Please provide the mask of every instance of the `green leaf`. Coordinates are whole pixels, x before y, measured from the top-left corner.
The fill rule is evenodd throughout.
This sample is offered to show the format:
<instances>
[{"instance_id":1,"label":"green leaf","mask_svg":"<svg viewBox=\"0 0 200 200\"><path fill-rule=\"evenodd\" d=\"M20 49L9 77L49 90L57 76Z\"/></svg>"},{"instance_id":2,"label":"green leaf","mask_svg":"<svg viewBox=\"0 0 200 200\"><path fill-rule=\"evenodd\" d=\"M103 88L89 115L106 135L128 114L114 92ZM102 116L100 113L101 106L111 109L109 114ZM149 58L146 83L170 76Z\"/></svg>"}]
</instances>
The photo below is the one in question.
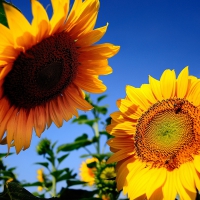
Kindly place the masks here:
<instances>
[{"instance_id":1,"label":"green leaf","mask_svg":"<svg viewBox=\"0 0 200 200\"><path fill-rule=\"evenodd\" d=\"M50 173L50 174L56 178L56 179L60 178L58 177L65 172L65 169L61 169L63 170L57 170Z\"/></svg>"},{"instance_id":2,"label":"green leaf","mask_svg":"<svg viewBox=\"0 0 200 200\"><path fill-rule=\"evenodd\" d=\"M107 110L106 106L96 106L95 104L94 108L97 112L103 114L103 115L107 114L108 108Z\"/></svg>"},{"instance_id":3,"label":"green leaf","mask_svg":"<svg viewBox=\"0 0 200 200\"><path fill-rule=\"evenodd\" d=\"M57 143L57 141L52 144L52 150L54 148Z\"/></svg>"},{"instance_id":4,"label":"green leaf","mask_svg":"<svg viewBox=\"0 0 200 200\"><path fill-rule=\"evenodd\" d=\"M88 135L84 133L84 134L80 136L75 139L76 143L78 141L86 140L88 137Z\"/></svg>"},{"instance_id":5,"label":"green leaf","mask_svg":"<svg viewBox=\"0 0 200 200\"><path fill-rule=\"evenodd\" d=\"M68 157L69 154L66 154L58 158L57 159L59 163L60 164L64 159Z\"/></svg>"},{"instance_id":6,"label":"green leaf","mask_svg":"<svg viewBox=\"0 0 200 200\"><path fill-rule=\"evenodd\" d=\"M49 163L47 162L36 162L35 164L41 165L47 168L48 170Z\"/></svg>"},{"instance_id":7,"label":"green leaf","mask_svg":"<svg viewBox=\"0 0 200 200\"><path fill-rule=\"evenodd\" d=\"M112 118L110 117L109 116L106 120L106 124L108 125L112 124L111 123Z\"/></svg>"},{"instance_id":8,"label":"green leaf","mask_svg":"<svg viewBox=\"0 0 200 200\"><path fill-rule=\"evenodd\" d=\"M35 182L33 183L26 183L22 184L22 187L28 187L36 186L40 186L44 185L40 182Z\"/></svg>"},{"instance_id":9,"label":"green leaf","mask_svg":"<svg viewBox=\"0 0 200 200\"><path fill-rule=\"evenodd\" d=\"M7 27L8 27L7 19L5 13L4 9L3 4L4 1L0 0L0 23Z\"/></svg>"},{"instance_id":10,"label":"green leaf","mask_svg":"<svg viewBox=\"0 0 200 200\"><path fill-rule=\"evenodd\" d=\"M11 155L14 153L8 153L10 154L4 153L0 153L0 159L4 157L8 157L6 156ZM1 1L2 0L0 0L0 1Z\"/></svg>"},{"instance_id":11,"label":"green leaf","mask_svg":"<svg viewBox=\"0 0 200 200\"><path fill-rule=\"evenodd\" d=\"M80 124L84 122L84 121L88 119L87 116L88 115L80 115L79 117L72 120L72 123L75 123L76 122Z\"/></svg>"},{"instance_id":12,"label":"green leaf","mask_svg":"<svg viewBox=\"0 0 200 200\"><path fill-rule=\"evenodd\" d=\"M99 161L106 160L113 154L111 153L106 153L104 154L99 154L101 155L97 154L84 154L80 156L81 158L90 157L92 156L93 157L97 158Z\"/></svg>"},{"instance_id":13,"label":"green leaf","mask_svg":"<svg viewBox=\"0 0 200 200\"><path fill-rule=\"evenodd\" d=\"M76 140L72 143L65 144L58 147L57 152L64 151L71 151L76 150L82 147L84 147L93 143L93 141L92 140L88 140L88 138L87 134L83 134L83 135L75 139Z\"/></svg>"},{"instance_id":14,"label":"green leaf","mask_svg":"<svg viewBox=\"0 0 200 200\"><path fill-rule=\"evenodd\" d=\"M107 95L103 95L99 97L98 96L97 101L98 103L102 100L107 97Z\"/></svg>"},{"instance_id":15,"label":"green leaf","mask_svg":"<svg viewBox=\"0 0 200 200\"><path fill-rule=\"evenodd\" d=\"M107 136L108 139L112 137L114 137L107 132L105 131L100 131L99 133L100 135L104 135Z\"/></svg>"},{"instance_id":16,"label":"green leaf","mask_svg":"<svg viewBox=\"0 0 200 200\"><path fill-rule=\"evenodd\" d=\"M89 168L95 168L97 163L94 161L95 162L88 163L87 166Z\"/></svg>"},{"instance_id":17,"label":"green leaf","mask_svg":"<svg viewBox=\"0 0 200 200\"><path fill-rule=\"evenodd\" d=\"M72 123L85 124L89 125L91 128L96 121L97 123L97 119L91 120L88 119L87 115L82 115L80 116L78 117L80 118L75 118L72 122Z\"/></svg>"},{"instance_id":18,"label":"green leaf","mask_svg":"<svg viewBox=\"0 0 200 200\"><path fill-rule=\"evenodd\" d=\"M86 183L88 183L83 181L77 180L73 180L69 179L68 181L67 179L67 185L68 187L76 185L81 185Z\"/></svg>"}]
</instances>

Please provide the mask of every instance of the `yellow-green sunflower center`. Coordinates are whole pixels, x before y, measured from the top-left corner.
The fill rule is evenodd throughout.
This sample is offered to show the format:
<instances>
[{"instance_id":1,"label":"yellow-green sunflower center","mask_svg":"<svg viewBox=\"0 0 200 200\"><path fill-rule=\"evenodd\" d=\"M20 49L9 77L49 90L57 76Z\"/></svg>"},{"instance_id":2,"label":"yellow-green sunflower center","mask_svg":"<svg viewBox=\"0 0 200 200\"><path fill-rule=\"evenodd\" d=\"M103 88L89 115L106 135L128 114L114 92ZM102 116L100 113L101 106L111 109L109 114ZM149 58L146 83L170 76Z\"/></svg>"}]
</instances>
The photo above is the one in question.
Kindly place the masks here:
<instances>
[{"instance_id":1,"label":"yellow-green sunflower center","mask_svg":"<svg viewBox=\"0 0 200 200\"><path fill-rule=\"evenodd\" d=\"M135 138L135 146L136 152L138 156L141 160L146 162L156 167L165 167L169 170L174 170L172 169L177 168L183 163L192 160L194 154L198 154L198 150L200 147L200 138L199 134L197 130L200 122L199 115L199 110L194 106L186 100L180 99L167 99L169 100L164 100L153 105L149 110L144 113L138 121Z\"/></svg>"},{"instance_id":2,"label":"yellow-green sunflower center","mask_svg":"<svg viewBox=\"0 0 200 200\"><path fill-rule=\"evenodd\" d=\"M113 167L106 167L101 173L100 178L106 181L106 180L111 179L115 177L116 177L116 175L115 168Z\"/></svg>"},{"instance_id":3,"label":"yellow-green sunflower center","mask_svg":"<svg viewBox=\"0 0 200 200\"><path fill-rule=\"evenodd\" d=\"M45 39L28 50L24 54L23 52L18 56L13 64L12 69L5 79L3 87L5 95L9 100L11 104L16 106L16 107L29 109L47 102L54 98L58 95L62 95L63 90L73 81L76 76L77 72L77 68L79 64L78 59L78 52L75 43L71 37L65 32L61 32Z\"/></svg>"}]
</instances>

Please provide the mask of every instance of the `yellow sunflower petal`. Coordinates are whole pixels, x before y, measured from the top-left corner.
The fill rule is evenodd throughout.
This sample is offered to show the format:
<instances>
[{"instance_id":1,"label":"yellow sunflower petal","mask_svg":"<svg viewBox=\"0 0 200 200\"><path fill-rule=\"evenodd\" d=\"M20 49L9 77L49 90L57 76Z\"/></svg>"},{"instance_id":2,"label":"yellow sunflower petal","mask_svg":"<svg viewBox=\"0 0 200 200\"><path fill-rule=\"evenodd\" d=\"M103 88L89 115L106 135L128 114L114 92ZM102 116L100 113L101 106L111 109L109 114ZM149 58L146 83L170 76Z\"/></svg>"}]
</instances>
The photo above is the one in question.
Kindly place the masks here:
<instances>
[{"instance_id":1,"label":"yellow sunflower petal","mask_svg":"<svg viewBox=\"0 0 200 200\"><path fill-rule=\"evenodd\" d=\"M1 122L0 120L0 142L2 140L4 133L6 129L7 122L9 121L10 117L12 117L14 111L14 107L12 106L8 111L6 108L5 112L6 111L2 120ZM0 113L3 113L1 109L0 108ZM2 102L1 100L0 102Z\"/></svg>"},{"instance_id":2,"label":"yellow sunflower petal","mask_svg":"<svg viewBox=\"0 0 200 200\"><path fill-rule=\"evenodd\" d=\"M83 1L82 6L80 12L80 14L76 21L76 25L70 30L71 34L72 37L76 37L81 35L90 31L94 28L96 22L99 6L99 1L97 0L86 0L88 1Z\"/></svg>"},{"instance_id":3,"label":"yellow sunflower petal","mask_svg":"<svg viewBox=\"0 0 200 200\"><path fill-rule=\"evenodd\" d=\"M193 162L196 169L200 174L200 164L199 166L200 160L200 155L195 155L194 157L194 161Z\"/></svg>"},{"instance_id":4,"label":"yellow sunflower petal","mask_svg":"<svg viewBox=\"0 0 200 200\"><path fill-rule=\"evenodd\" d=\"M131 147L133 144L133 138L131 137L126 137L128 138L124 138L124 142L120 140L123 140L120 138L112 138L109 140L107 142L108 145L116 149L121 149Z\"/></svg>"},{"instance_id":5,"label":"yellow sunflower petal","mask_svg":"<svg viewBox=\"0 0 200 200\"><path fill-rule=\"evenodd\" d=\"M45 112L43 108L44 107L38 107L40 106L36 107L34 111L35 115L34 120L34 128L37 136L40 137L41 135L41 133L43 133L45 129L46 125L46 121Z\"/></svg>"},{"instance_id":6,"label":"yellow sunflower petal","mask_svg":"<svg viewBox=\"0 0 200 200\"><path fill-rule=\"evenodd\" d=\"M176 77L175 72L174 70L170 71L172 70L165 70L162 75L160 81L160 85L163 98L166 99L173 97L174 97L175 91Z\"/></svg>"},{"instance_id":7,"label":"yellow sunflower petal","mask_svg":"<svg viewBox=\"0 0 200 200\"><path fill-rule=\"evenodd\" d=\"M66 94L68 99L70 103L70 104L74 104L74 106L81 110L86 111L91 110L93 108L91 104L90 104L85 100L81 98L83 97L80 97L80 95L78 91L77 92L78 88L75 86L69 86L67 89L67 90Z\"/></svg>"},{"instance_id":8,"label":"yellow sunflower petal","mask_svg":"<svg viewBox=\"0 0 200 200\"><path fill-rule=\"evenodd\" d=\"M84 75L86 76L77 75L77 79L74 82L77 86L84 90L88 92L97 93L101 93L105 91L106 90L106 86L102 83L102 81L98 79L98 76L92 75L94 76L90 76ZM88 81L85 81L86 80Z\"/></svg>"},{"instance_id":9,"label":"yellow sunflower petal","mask_svg":"<svg viewBox=\"0 0 200 200\"><path fill-rule=\"evenodd\" d=\"M24 150L28 148L29 148L31 141L32 136L32 132L33 128L32 127L34 122L33 117L33 112L32 108L29 112L26 125L25 137L24 141L25 139L24 146Z\"/></svg>"},{"instance_id":10,"label":"yellow sunflower petal","mask_svg":"<svg viewBox=\"0 0 200 200\"><path fill-rule=\"evenodd\" d=\"M119 161L128 157L129 157L129 156L134 154L133 147L128 147L128 148L120 150L114 154L109 158L107 162L108 164L110 163Z\"/></svg>"},{"instance_id":11,"label":"yellow sunflower petal","mask_svg":"<svg viewBox=\"0 0 200 200\"><path fill-rule=\"evenodd\" d=\"M189 191L185 188L184 187L182 184L179 176L176 176L175 182L176 180L176 186L175 184L178 193L179 195L181 200L185 200L184 199L188 200L192 199L190 200L195 200L196 195L196 191L195 193L193 193ZM177 174L175 175L178 175L178 170L173 171Z\"/></svg>"},{"instance_id":12,"label":"yellow sunflower petal","mask_svg":"<svg viewBox=\"0 0 200 200\"><path fill-rule=\"evenodd\" d=\"M30 24L24 16L17 9L12 6L10 6L7 4L3 4L4 6L5 11L9 27L12 31L13 35L16 40L16 44L17 44L20 46L26 47L24 48L27 49L31 47L32 42L29 41L34 41L34 38L32 34L33 30ZM23 38L22 36L23 34Z\"/></svg>"},{"instance_id":13,"label":"yellow sunflower petal","mask_svg":"<svg viewBox=\"0 0 200 200\"><path fill-rule=\"evenodd\" d=\"M166 169L162 168L157 169L155 168L150 169L152 170L152 176L149 180L147 184L147 188L146 191L147 199L150 199L152 195L154 192L155 191L164 184L165 181L167 176L167 172Z\"/></svg>"},{"instance_id":14,"label":"yellow sunflower petal","mask_svg":"<svg viewBox=\"0 0 200 200\"><path fill-rule=\"evenodd\" d=\"M133 157L129 157L129 158L124 159L126 160L120 161L118 162L116 167L117 175L116 180L117 184L117 188L119 192L123 187L126 180L126 176L127 176L129 172L127 166L128 163L134 162L135 159Z\"/></svg>"},{"instance_id":15,"label":"yellow sunflower petal","mask_svg":"<svg viewBox=\"0 0 200 200\"><path fill-rule=\"evenodd\" d=\"M74 25L78 17L79 17L80 11L82 7L82 0L75 0L69 15L67 21L65 25L66 31L68 31L69 32Z\"/></svg>"},{"instance_id":16,"label":"yellow sunflower petal","mask_svg":"<svg viewBox=\"0 0 200 200\"><path fill-rule=\"evenodd\" d=\"M84 47L79 50L81 52L82 52L80 56L80 60L83 59L90 59L92 58L93 60L106 59L111 57L117 53L119 53L118 52L120 48L119 46L115 46L111 44L107 43L103 44L100 44L87 47Z\"/></svg>"},{"instance_id":17,"label":"yellow sunflower petal","mask_svg":"<svg viewBox=\"0 0 200 200\"><path fill-rule=\"evenodd\" d=\"M165 198L162 198L166 200L171 199L175 199L175 198L177 194L176 188L175 187L171 187L175 185L175 181L177 177L175 176L176 174L175 175L174 171L170 172L167 172L167 175L166 180L164 184L162 189L163 191L163 197Z\"/></svg>"},{"instance_id":18,"label":"yellow sunflower petal","mask_svg":"<svg viewBox=\"0 0 200 200\"><path fill-rule=\"evenodd\" d=\"M36 39L37 42L40 42L42 39L47 37L49 33L50 28L49 23L49 19L46 11L42 5L36 0L31 0L32 7L32 11L33 15L32 25L35 31ZM39 16L38 14L39 12Z\"/></svg>"},{"instance_id":19,"label":"yellow sunflower petal","mask_svg":"<svg viewBox=\"0 0 200 200\"><path fill-rule=\"evenodd\" d=\"M146 190L147 184L148 182L151 177L152 173L152 171L147 168L145 168L136 173L129 182L128 189L128 196L130 199L134 199L143 195L143 193L144 195ZM134 187L134 191L133 189Z\"/></svg>"},{"instance_id":20,"label":"yellow sunflower petal","mask_svg":"<svg viewBox=\"0 0 200 200\"><path fill-rule=\"evenodd\" d=\"M3 46L7 46L8 44L13 45L14 43L13 36L8 28L6 27L2 24L0 24L0 31L1 45L0 44L1 48Z\"/></svg>"},{"instance_id":21,"label":"yellow sunflower petal","mask_svg":"<svg viewBox=\"0 0 200 200\"><path fill-rule=\"evenodd\" d=\"M163 99L161 91L160 82L152 77L150 75L149 77L149 81L151 89L156 99L162 101L160 100L164 100Z\"/></svg>"},{"instance_id":22,"label":"yellow sunflower petal","mask_svg":"<svg viewBox=\"0 0 200 200\"><path fill-rule=\"evenodd\" d=\"M195 183L194 185L194 180L191 168L189 164L187 163L185 163L181 165L179 169L179 174L181 183L185 188L186 189L190 191L195 193L196 192ZM184 172L188 171L187 172L187 173Z\"/></svg>"},{"instance_id":23,"label":"yellow sunflower petal","mask_svg":"<svg viewBox=\"0 0 200 200\"><path fill-rule=\"evenodd\" d=\"M19 113L18 113L16 118L17 128L15 134L14 132L15 147L17 154L21 151L23 147L25 142L25 138L24 135L26 130L25 129L24 123L26 123L26 114L24 110L22 108Z\"/></svg>"},{"instance_id":24,"label":"yellow sunflower petal","mask_svg":"<svg viewBox=\"0 0 200 200\"><path fill-rule=\"evenodd\" d=\"M16 109L15 109L12 114L12 116L8 122L7 125L7 137L8 151L8 153L11 146L11 143L14 139L14 134L15 134L17 129L16 118L18 110ZM20 151L18 147L17 147L19 151Z\"/></svg>"},{"instance_id":25,"label":"yellow sunflower petal","mask_svg":"<svg viewBox=\"0 0 200 200\"><path fill-rule=\"evenodd\" d=\"M63 26L64 26L64 22L66 19L69 9L69 2L71 1L59 0L51 0L52 5L53 9L53 15L50 21L51 26L51 30L50 34L54 34L55 32L60 31L61 28L64 29Z\"/></svg>"},{"instance_id":26,"label":"yellow sunflower petal","mask_svg":"<svg viewBox=\"0 0 200 200\"><path fill-rule=\"evenodd\" d=\"M134 103L128 100L124 99L120 100L118 100L117 103L117 105L120 111L126 115L126 116L135 120L135 119L139 119L140 115L141 117L142 111L137 108L140 106L136 105L140 103L138 102L139 103Z\"/></svg>"},{"instance_id":27,"label":"yellow sunflower petal","mask_svg":"<svg viewBox=\"0 0 200 200\"><path fill-rule=\"evenodd\" d=\"M189 75L188 67L185 67L181 72L178 77L177 80L177 97L180 98L184 98L187 92L188 88L188 73Z\"/></svg>"},{"instance_id":28,"label":"yellow sunflower petal","mask_svg":"<svg viewBox=\"0 0 200 200\"><path fill-rule=\"evenodd\" d=\"M151 88L149 84L142 84L141 86L141 90L146 99L152 103L152 104L157 102L156 98L155 97L152 92Z\"/></svg>"},{"instance_id":29,"label":"yellow sunflower petal","mask_svg":"<svg viewBox=\"0 0 200 200\"><path fill-rule=\"evenodd\" d=\"M107 24L107 25L103 27L99 28L98 28L87 33L79 37L78 41L76 43L77 45L84 46L89 46L95 43L101 39L106 32L107 31L108 23Z\"/></svg>"}]
</instances>

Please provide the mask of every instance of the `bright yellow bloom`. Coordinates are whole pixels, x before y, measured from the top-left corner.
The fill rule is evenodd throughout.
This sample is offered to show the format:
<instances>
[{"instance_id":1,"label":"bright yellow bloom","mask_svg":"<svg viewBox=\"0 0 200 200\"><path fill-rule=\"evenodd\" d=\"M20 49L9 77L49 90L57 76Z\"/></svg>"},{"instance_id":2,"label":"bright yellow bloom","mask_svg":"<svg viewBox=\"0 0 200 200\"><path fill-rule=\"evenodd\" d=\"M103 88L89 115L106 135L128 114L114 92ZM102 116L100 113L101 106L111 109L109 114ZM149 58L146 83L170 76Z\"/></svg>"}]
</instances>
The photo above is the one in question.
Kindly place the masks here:
<instances>
[{"instance_id":1,"label":"bright yellow bloom","mask_svg":"<svg viewBox=\"0 0 200 200\"><path fill-rule=\"evenodd\" d=\"M108 59L118 53L119 47L108 43L94 45L105 33L107 29L107 25L101 28L93 29L95 25L99 8L99 0L75 0L70 12L69 13L70 0L51 0L53 11L54 12L50 20L45 9L37 0L31 0L33 19L31 25L27 20L22 13L15 8L5 3L4 4L5 11L9 27L9 29L0 24L0 125L0 140L2 144L7 144L9 150L13 141L18 154L23 149L27 149L30 145L33 127L37 136L40 137L42 132L54 122L57 127L61 127L63 123L63 119L67 121L74 115L78 117L77 109L87 111L93 107L84 99L84 91L95 93L100 93L106 91L106 86L98 79L99 75L105 75L111 73L112 69L108 64Z\"/></svg>"},{"instance_id":2,"label":"bright yellow bloom","mask_svg":"<svg viewBox=\"0 0 200 200\"><path fill-rule=\"evenodd\" d=\"M196 195L196 190L200 190L200 96L200 80L193 76L189 76L188 66L181 71L177 78L174 70L165 69L159 81L149 75L149 84L143 84L139 89L131 86L126 86L126 98L116 102L119 110L111 115L112 119L111 125L107 126L107 131L115 137L107 141L114 153L107 163L117 162L117 179L116 177L118 191L123 189L124 193L132 200L138 198L145 199L173 200L178 193L181 200L195 199Z\"/></svg>"},{"instance_id":3,"label":"bright yellow bloom","mask_svg":"<svg viewBox=\"0 0 200 200\"><path fill-rule=\"evenodd\" d=\"M44 176L43 171L45 170L41 169L38 169L37 172L38 175L37 178L39 182L44 182Z\"/></svg>"},{"instance_id":4,"label":"bright yellow bloom","mask_svg":"<svg viewBox=\"0 0 200 200\"><path fill-rule=\"evenodd\" d=\"M37 190L41 192L43 189L43 187L42 186L38 186L37 189Z\"/></svg>"},{"instance_id":5,"label":"bright yellow bloom","mask_svg":"<svg viewBox=\"0 0 200 200\"><path fill-rule=\"evenodd\" d=\"M44 172L43 174L44 169L42 168L40 169L38 169L37 172L37 178L39 182L43 183L44 181ZM38 191L42 191L43 189L43 187L42 186L38 186L38 189L37 187Z\"/></svg>"},{"instance_id":6,"label":"bright yellow bloom","mask_svg":"<svg viewBox=\"0 0 200 200\"><path fill-rule=\"evenodd\" d=\"M86 165L94 162L98 162L98 159L96 158L90 158L85 161L83 161L80 167L80 174L79 174L81 178L82 181L88 182L88 185L92 186L93 185L95 180L95 176L94 172L96 171L96 168L90 168Z\"/></svg>"}]
</instances>

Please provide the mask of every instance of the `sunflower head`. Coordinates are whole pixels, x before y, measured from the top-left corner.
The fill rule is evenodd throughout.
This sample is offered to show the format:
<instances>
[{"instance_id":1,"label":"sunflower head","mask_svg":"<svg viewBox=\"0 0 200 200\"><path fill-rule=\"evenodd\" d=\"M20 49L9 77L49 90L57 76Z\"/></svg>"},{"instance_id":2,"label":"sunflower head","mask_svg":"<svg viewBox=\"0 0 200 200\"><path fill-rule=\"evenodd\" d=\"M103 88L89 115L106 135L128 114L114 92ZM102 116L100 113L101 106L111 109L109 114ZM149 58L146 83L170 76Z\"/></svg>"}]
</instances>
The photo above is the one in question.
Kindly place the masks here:
<instances>
[{"instance_id":1,"label":"sunflower head","mask_svg":"<svg viewBox=\"0 0 200 200\"><path fill-rule=\"evenodd\" d=\"M107 127L107 131L115 137L107 141L113 154L107 163L117 162L116 170L117 172L117 187L119 191L123 188L124 193L128 193L129 198L134 199L138 197L150 199L175 199L177 194L183 199L195 199L196 193L196 189L200 190L200 125L200 80L193 76L189 75L188 66L180 72L177 78L174 70L165 70L162 75L159 81L149 75L149 84L144 84L139 88L127 86L126 91L127 96L123 99L117 101L118 111L111 114L112 120L111 124Z\"/></svg>"},{"instance_id":2,"label":"sunflower head","mask_svg":"<svg viewBox=\"0 0 200 200\"><path fill-rule=\"evenodd\" d=\"M79 171L80 169L80 174L79 174L81 178L81 180L87 182L88 185L90 186L94 185L94 179L96 168L96 164L98 161L98 159L96 158L89 158L85 161L83 161L81 165Z\"/></svg>"},{"instance_id":3,"label":"sunflower head","mask_svg":"<svg viewBox=\"0 0 200 200\"><path fill-rule=\"evenodd\" d=\"M97 168L95 172L95 181L96 187L97 187L99 192L99 196L103 199L103 197L109 199L114 199L110 196L117 194L116 187L116 183L115 179L116 175L115 169L115 165L114 163L108 164L104 161L97 163Z\"/></svg>"},{"instance_id":4,"label":"sunflower head","mask_svg":"<svg viewBox=\"0 0 200 200\"><path fill-rule=\"evenodd\" d=\"M11 5L4 3L4 8L8 23L8 28L0 24L0 106L0 144L8 144L8 151L11 146L15 146L17 153L28 148L31 140L33 129L39 138L43 131L54 122L57 127L61 127L64 119L67 121L74 116L78 117L78 109L85 111L92 109L92 107L85 99L85 95L84 91L94 93L101 93L105 91L106 87L99 78L100 75L106 75L111 73L112 69L108 64L108 58L112 57L119 51L119 47L109 43L99 44L94 44L101 39L105 33L108 25L95 29L94 28L97 18L99 7L99 0L91 0L83 1L75 0L70 11L70 0L51 0L53 13L50 19L44 7L36 0L31 0L32 12L33 18L30 24L21 12Z\"/></svg>"},{"instance_id":5,"label":"sunflower head","mask_svg":"<svg viewBox=\"0 0 200 200\"><path fill-rule=\"evenodd\" d=\"M45 180L44 175L44 171L43 173L44 169L42 168L40 169L38 169L37 172L37 178L39 182L44 182Z\"/></svg>"}]
</instances>

